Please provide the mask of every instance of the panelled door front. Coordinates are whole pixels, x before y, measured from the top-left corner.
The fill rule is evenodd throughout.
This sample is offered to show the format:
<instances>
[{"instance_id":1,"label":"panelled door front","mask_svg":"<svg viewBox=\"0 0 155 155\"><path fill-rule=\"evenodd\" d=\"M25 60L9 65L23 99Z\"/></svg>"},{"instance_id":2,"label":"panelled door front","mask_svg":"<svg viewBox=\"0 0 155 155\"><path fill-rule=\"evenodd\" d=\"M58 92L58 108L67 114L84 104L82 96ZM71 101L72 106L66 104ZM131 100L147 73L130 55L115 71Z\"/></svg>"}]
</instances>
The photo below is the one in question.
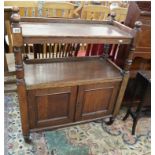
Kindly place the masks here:
<instances>
[{"instance_id":1,"label":"panelled door front","mask_svg":"<svg viewBox=\"0 0 155 155\"><path fill-rule=\"evenodd\" d=\"M28 104L29 112L30 128L36 128L43 127L52 126L73 122L74 118L75 108L76 99L77 91L77 87L64 87L62 88L54 88L39 90L30 90L28 93Z\"/></svg>"},{"instance_id":2,"label":"panelled door front","mask_svg":"<svg viewBox=\"0 0 155 155\"><path fill-rule=\"evenodd\" d=\"M119 88L120 86L120 82L111 82L107 83L97 84L85 85L79 86L78 93L76 109L75 120L84 120L102 117L103 116L112 114L113 109L115 105L114 106L117 97Z\"/></svg>"}]
</instances>

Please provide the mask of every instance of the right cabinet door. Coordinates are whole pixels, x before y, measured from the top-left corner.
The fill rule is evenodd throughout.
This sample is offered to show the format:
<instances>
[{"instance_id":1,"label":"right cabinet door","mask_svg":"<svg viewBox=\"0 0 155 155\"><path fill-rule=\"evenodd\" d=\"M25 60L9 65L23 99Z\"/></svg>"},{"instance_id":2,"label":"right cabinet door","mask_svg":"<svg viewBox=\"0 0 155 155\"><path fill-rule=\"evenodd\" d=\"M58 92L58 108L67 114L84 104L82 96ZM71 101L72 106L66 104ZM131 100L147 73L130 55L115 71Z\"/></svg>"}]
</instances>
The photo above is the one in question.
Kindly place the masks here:
<instances>
[{"instance_id":1,"label":"right cabinet door","mask_svg":"<svg viewBox=\"0 0 155 155\"><path fill-rule=\"evenodd\" d=\"M75 119L76 121L81 120L86 120L98 118L103 116L112 114L118 94L120 86L120 82L108 82L104 83L96 84L85 85L79 86L78 93L76 108Z\"/></svg>"}]
</instances>

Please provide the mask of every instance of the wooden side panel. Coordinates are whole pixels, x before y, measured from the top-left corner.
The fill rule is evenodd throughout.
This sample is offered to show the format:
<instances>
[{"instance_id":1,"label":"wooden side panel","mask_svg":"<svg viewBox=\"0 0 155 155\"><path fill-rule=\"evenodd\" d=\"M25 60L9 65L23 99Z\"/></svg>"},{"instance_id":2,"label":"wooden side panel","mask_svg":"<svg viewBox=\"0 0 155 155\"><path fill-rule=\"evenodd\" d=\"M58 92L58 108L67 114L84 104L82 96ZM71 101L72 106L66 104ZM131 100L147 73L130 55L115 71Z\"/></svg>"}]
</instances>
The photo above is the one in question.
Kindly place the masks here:
<instances>
[{"instance_id":1,"label":"wooden side panel","mask_svg":"<svg viewBox=\"0 0 155 155\"><path fill-rule=\"evenodd\" d=\"M141 32L138 37L136 45L135 54L137 57L136 53L137 55L139 52L139 56L142 56L140 55L142 52L142 54L146 52L148 55L151 51L151 29L150 25L142 25L142 29ZM151 57L151 54L150 55Z\"/></svg>"},{"instance_id":2,"label":"wooden side panel","mask_svg":"<svg viewBox=\"0 0 155 155\"><path fill-rule=\"evenodd\" d=\"M130 7L129 5L128 13L125 24L126 25L133 28L135 22L137 21L141 21L142 23L141 30L138 35L136 44L135 45L135 50L133 54L133 61L130 70L130 77L126 90L124 98L124 104L129 105L127 104L131 104L131 99L135 83L135 78L138 70L151 70L151 1L138 1L136 2L130 2ZM133 102L137 104L137 99ZM122 52L123 53L124 53L123 49ZM120 55L120 59L121 61L121 57Z\"/></svg>"},{"instance_id":3,"label":"wooden side panel","mask_svg":"<svg viewBox=\"0 0 155 155\"><path fill-rule=\"evenodd\" d=\"M52 126L67 123L72 122L74 118L75 106L76 100L77 88L75 87L66 87L62 88L47 89L41 90L34 90L28 91L28 95L29 101L28 99L29 107L29 112L30 128L35 128Z\"/></svg>"},{"instance_id":4,"label":"wooden side panel","mask_svg":"<svg viewBox=\"0 0 155 155\"><path fill-rule=\"evenodd\" d=\"M141 21L142 23L141 30L138 35L137 40L133 57L133 59L137 58L137 57L145 59L151 59L151 2L149 1L145 2L139 1L141 2L130 2L129 8L128 10L128 14L126 19L125 24L126 25L132 28L134 27L134 23L137 21ZM140 66L143 63L139 63ZM134 62L132 66L136 65L134 64ZM143 68L138 68L141 69Z\"/></svg>"},{"instance_id":5,"label":"wooden side panel","mask_svg":"<svg viewBox=\"0 0 155 155\"><path fill-rule=\"evenodd\" d=\"M106 83L100 84L84 85L79 87L78 98L77 97L76 114L75 119L78 120L92 119L94 118L101 117L103 116L112 114L115 103L120 85L120 83L118 82L110 82Z\"/></svg>"}]
</instances>

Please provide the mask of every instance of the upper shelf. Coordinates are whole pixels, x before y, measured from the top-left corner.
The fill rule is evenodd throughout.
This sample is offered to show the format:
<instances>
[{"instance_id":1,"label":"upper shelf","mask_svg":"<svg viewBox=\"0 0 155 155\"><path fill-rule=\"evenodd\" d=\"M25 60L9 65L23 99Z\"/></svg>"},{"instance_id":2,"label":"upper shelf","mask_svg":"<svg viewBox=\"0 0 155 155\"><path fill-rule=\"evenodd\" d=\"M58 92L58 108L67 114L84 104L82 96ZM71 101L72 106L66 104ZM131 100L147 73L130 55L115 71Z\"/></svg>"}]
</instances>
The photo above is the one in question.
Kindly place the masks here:
<instances>
[{"instance_id":1,"label":"upper shelf","mask_svg":"<svg viewBox=\"0 0 155 155\"><path fill-rule=\"evenodd\" d=\"M24 43L47 43L51 42L66 43L72 42L77 43L117 43L127 44L130 43L132 38L133 38L133 30L119 23L114 21L113 24L109 21L87 21L81 20L75 19L77 20L58 19L36 18L23 18L20 23L20 24L22 28L22 34L24 39Z\"/></svg>"}]
</instances>

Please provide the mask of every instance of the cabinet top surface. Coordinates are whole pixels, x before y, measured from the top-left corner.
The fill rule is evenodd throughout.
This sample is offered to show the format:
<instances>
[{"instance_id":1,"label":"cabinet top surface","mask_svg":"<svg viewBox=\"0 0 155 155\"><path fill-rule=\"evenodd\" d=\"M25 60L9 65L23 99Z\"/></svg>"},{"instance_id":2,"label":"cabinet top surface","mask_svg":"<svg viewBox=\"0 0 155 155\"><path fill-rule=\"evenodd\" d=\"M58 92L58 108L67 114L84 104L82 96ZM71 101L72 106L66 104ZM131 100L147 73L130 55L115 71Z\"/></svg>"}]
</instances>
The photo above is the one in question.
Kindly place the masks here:
<instances>
[{"instance_id":1,"label":"cabinet top surface","mask_svg":"<svg viewBox=\"0 0 155 155\"><path fill-rule=\"evenodd\" d=\"M93 38L91 37L104 38L128 38L128 39L132 38L131 34L126 32L118 27L112 25L106 24L98 24L74 23L41 23L25 22L21 22L20 24L22 28L22 33L23 37L71 37L88 37Z\"/></svg>"},{"instance_id":2,"label":"cabinet top surface","mask_svg":"<svg viewBox=\"0 0 155 155\"><path fill-rule=\"evenodd\" d=\"M84 61L80 60L78 61L54 62L50 63L30 64L26 64L24 65L25 71L25 80L27 88L27 89L38 88L43 88L51 85L52 86L56 86L54 85L60 86L84 84L91 82L104 81L106 80L121 81L121 78L120 71L108 61L104 60L100 58L101 59L93 59Z\"/></svg>"}]
</instances>

